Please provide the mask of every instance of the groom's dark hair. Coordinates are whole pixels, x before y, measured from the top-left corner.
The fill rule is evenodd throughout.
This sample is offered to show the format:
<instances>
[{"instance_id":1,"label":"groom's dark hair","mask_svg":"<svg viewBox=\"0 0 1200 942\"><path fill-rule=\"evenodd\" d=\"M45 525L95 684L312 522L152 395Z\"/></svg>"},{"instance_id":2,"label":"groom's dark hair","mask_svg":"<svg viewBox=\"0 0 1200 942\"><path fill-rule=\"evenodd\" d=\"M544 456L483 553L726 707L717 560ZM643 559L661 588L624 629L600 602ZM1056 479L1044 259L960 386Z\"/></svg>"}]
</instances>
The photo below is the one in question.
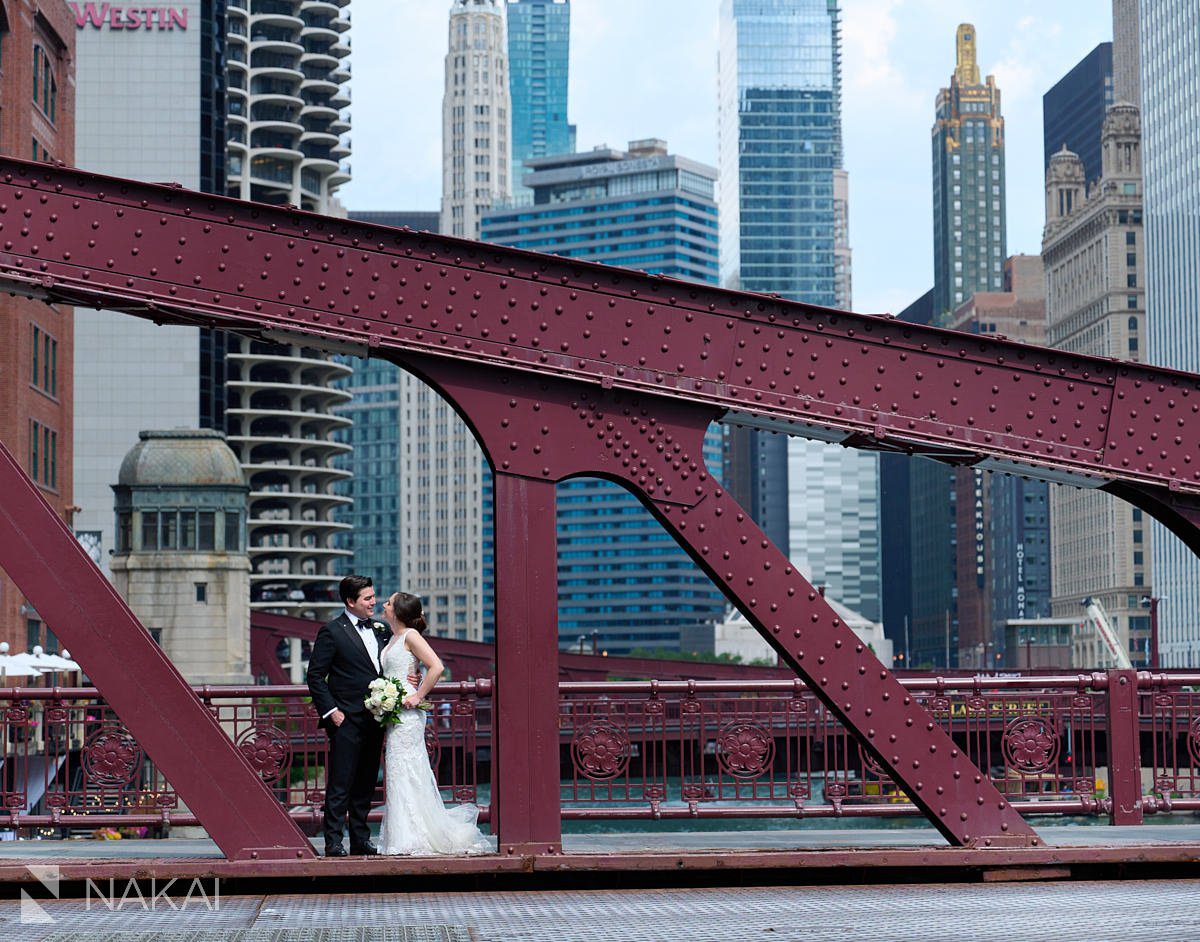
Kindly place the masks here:
<instances>
[{"instance_id":1,"label":"groom's dark hair","mask_svg":"<svg viewBox=\"0 0 1200 942\"><path fill-rule=\"evenodd\" d=\"M352 574L343 578L339 585L339 593L344 605L356 601L362 590L372 587L374 583L370 577L357 574Z\"/></svg>"}]
</instances>

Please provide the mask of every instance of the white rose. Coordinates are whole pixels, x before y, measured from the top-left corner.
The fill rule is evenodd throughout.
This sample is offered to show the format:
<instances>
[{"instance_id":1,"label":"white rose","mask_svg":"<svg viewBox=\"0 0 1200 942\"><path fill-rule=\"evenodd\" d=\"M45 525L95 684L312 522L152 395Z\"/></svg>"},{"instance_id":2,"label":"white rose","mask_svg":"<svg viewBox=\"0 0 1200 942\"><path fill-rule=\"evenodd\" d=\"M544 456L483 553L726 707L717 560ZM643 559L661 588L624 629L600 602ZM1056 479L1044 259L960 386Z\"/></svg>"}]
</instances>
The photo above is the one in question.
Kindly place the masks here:
<instances>
[{"instance_id":1,"label":"white rose","mask_svg":"<svg viewBox=\"0 0 1200 942\"><path fill-rule=\"evenodd\" d=\"M396 684L389 682L387 682L384 689L385 695L394 698L399 696L399 690Z\"/></svg>"}]
</instances>

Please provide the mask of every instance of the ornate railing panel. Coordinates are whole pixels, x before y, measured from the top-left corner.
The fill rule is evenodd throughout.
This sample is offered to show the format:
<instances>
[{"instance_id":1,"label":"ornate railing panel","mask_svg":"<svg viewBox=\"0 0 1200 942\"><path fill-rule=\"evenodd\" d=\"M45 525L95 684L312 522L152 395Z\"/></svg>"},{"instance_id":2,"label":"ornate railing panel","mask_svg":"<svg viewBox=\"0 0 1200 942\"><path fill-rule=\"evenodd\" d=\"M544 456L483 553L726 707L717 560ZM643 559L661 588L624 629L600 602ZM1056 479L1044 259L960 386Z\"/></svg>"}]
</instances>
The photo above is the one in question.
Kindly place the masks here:
<instances>
[{"instance_id":1,"label":"ornate railing panel","mask_svg":"<svg viewBox=\"0 0 1200 942\"><path fill-rule=\"evenodd\" d=\"M654 681L560 684L559 716L562 819L893 817L919 815L918 809L814 694L798 681ZM1109 685L1120 672L1023 678L907 678L901 683L1001 793L1024 814L1114 816L1113 760L1140 772L1140 791L1132 798L1145 812L1200 811L1200 675L1137 674L1137 715L1123 734L1110 734ZM94 688L0 689L0 827L146 827L156 832L200 822ZM197 687L195 693L293 820L315 832L322 809L327 742L303 686ZM427 727L427 748L446 802L477 802L489 821L494 741L492 683L483 680L439 686Z\"/></svg>"}]
</instances>

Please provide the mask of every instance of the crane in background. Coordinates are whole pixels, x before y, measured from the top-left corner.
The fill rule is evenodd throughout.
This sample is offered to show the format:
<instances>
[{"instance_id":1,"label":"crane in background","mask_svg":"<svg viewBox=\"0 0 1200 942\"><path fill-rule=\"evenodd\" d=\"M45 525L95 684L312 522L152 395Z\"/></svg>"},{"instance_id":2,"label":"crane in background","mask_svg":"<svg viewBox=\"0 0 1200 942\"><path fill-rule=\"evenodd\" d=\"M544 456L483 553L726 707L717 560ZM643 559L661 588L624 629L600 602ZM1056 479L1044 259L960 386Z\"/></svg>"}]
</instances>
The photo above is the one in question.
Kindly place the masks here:
<instances>
[{"instance_id":1,"label":"crane in background","mask_svg":"<svg viewBox=\"0 0 1200 942\"><path fill-rule=\"evenodd\" d=\"M1096 631L1119 669L1132 669L1132 665L1125 648L1112 625L1104 608L1097 598L1087 597L1080 603L1085 607L1086 619L1094 625Z\"/></svg>"}]
</instances>

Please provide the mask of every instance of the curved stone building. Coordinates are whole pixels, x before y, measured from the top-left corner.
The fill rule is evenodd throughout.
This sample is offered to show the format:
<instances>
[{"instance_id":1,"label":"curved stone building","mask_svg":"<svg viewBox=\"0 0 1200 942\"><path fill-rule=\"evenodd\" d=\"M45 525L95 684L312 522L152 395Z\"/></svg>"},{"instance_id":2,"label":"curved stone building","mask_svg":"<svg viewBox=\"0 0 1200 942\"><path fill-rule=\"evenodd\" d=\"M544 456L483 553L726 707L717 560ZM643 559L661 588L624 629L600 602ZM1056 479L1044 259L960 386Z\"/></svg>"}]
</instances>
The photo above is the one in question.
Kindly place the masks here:
<instances>
[{"instance_id":1,"label":"curved stone building","mask_svg":"<svg viewBox=\"0 0 1200 942\"><path fill-rule=\"evenodd\" d=\"M341 112L351 104L345 85L350 79L348 31L351 23L343 13L350 0L228 0L227 15L228 148L227 193L241 199L279 204L288 203L316 212L327 212L330 195L350 177L340 164L351 152L343 136L351 127Z\"/></svg>"}]
</instances>

